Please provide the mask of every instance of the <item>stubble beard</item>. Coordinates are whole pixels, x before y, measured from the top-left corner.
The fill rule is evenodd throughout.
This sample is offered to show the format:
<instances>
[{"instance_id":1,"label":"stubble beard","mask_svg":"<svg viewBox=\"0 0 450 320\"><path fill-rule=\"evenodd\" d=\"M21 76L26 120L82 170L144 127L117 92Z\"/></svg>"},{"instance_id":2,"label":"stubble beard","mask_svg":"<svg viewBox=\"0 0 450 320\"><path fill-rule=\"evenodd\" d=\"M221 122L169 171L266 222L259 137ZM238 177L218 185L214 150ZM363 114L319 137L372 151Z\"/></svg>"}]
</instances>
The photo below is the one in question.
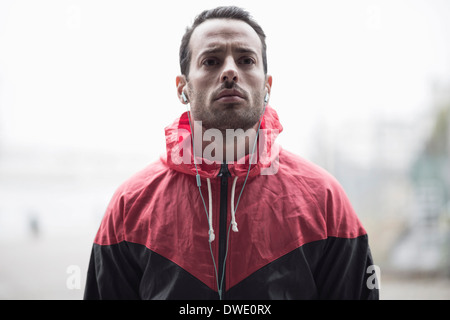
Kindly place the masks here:
<instances>
[{"instance_id":1,"label":"stubble beard","mask_svg":"<svg viewBox=\"0 0 450 320\"><path fill-rule=\"evenodd\" d=\"M194 98L195 103L191 110L194 117L195 121L201 121L203 129L217 129L225 133L226 129L242 129L245 131L255 126L259 122L263 109L263 92L254 92L250 97L246 96L247 104L243 106L239 106L234 104L230 104L215 108L212 106L213 102L205 93L191 90L193 88L189 88L191 98ZM226 89L232 89L234 86L228 87L227 85Z\"/></svg>"}]
</instances>

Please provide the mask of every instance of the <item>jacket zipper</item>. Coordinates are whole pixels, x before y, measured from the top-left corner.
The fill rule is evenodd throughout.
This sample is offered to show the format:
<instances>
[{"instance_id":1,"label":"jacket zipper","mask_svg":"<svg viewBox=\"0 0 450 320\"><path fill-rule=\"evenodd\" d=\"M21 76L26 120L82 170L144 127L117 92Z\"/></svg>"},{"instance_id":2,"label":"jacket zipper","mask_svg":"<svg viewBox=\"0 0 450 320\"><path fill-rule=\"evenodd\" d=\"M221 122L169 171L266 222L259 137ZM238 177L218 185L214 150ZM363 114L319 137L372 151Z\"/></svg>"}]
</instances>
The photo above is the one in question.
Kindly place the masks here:
<instances>
[{"instance_id":1,"label":"jacket zipper","mask_svg":"<svg viewBox=\"0 0 450 320\"><path fill-rule=\"evenodd\" d=\"M221 292L222 299L225 299L226 284L225 273L225 266L224 264L226 256L227 238L227 217L228 205L227 207L228 199L228 179L231 175L228 169L227 163L223 163L220 170L218 176L221 177L220 198L220 205L219 228L219 265L218 263L219 271L219 284L222 288L218 288Z\"/></svg>"}]
</instances>

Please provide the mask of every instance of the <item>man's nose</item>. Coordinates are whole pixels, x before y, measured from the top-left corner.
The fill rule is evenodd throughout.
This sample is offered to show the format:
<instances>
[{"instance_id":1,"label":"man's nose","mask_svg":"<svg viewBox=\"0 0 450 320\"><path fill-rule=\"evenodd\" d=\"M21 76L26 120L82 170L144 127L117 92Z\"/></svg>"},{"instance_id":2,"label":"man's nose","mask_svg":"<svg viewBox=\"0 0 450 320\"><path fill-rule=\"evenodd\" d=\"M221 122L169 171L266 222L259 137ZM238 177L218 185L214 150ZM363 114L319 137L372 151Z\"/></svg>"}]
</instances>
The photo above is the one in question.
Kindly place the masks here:
<instances>
[{"instance_id":1,"label":"man's nose","mask_svg":"<svg viewBox=\"0 0 450 320\"><path fill-rule=\"evenodd\" d=\"M230 82L232 81L237 82L239 77L238 76L238 71L237 66L233 58L231 57L230 57L225 60L221 75L221 82Z\"/></svg>"}]
</instances>

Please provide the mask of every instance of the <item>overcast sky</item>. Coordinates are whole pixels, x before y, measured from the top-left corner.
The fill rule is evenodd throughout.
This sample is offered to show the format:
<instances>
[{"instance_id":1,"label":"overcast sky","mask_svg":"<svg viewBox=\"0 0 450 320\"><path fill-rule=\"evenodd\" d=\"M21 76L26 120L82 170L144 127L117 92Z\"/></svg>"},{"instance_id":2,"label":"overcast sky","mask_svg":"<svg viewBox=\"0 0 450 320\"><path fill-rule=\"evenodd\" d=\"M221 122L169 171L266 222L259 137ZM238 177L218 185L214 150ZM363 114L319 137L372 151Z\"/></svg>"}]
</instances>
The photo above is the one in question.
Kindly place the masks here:
<instances>
[{"instance_id":1,"label":"overcast sky","mask_svg":"<svg viewBox=\"0 0 450 320\"><path fill-rule=\"evenodd\" d=\"M143 151L154 157L165 151L164 128L186 110L176 97L175 77L179 74L178 48L185 29L202 10L220 5L235 4L249 10L267 33L269 73L274 77L270 104L277 110L284 128L280 140L285 147L299 154L307 154L311 148L312 135L317 125L337 127L354 120L365 121L376 118L400 119L415 116L429 105L432 81L448 81L450 72L450 2L445 0L343 1L177 1L122 1L0 0L0 145L31 146L42 148L79 148L95 150Z\"/></svg>"}]
</instances>

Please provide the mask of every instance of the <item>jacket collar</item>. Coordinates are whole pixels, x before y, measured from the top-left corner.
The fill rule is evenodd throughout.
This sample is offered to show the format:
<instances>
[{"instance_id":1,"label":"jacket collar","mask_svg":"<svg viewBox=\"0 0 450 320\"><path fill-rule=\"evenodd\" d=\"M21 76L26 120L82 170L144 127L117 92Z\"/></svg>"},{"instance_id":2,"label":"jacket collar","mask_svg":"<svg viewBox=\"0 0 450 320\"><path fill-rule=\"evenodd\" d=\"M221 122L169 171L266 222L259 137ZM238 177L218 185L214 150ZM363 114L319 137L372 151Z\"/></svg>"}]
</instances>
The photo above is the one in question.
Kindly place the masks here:
<instances>
[{"instance_id":1,"label":"jacket collar","mask_svg":"<svg viewBox=\"0 0 450 320\"><path fill-rule=\"evenodd\" d=\"M221 163L211 162L197 155L196 156L197 169L194 163L194 158L192 152L192 144L191 131L187 112L185 112L170 125L165 128L166 146L166 156L165 161L169 167L175 170L186 174L195 175L198 171L201 177L206 178L214 178L219 174ZM276 137L283 130L276 112L273 108L267 105L261 124L258 140L257 149L251 165L249 176L253 176L261 174L274 174L278 168L278 156L280 148L275 142ZM247 155L243 158L233 163L228 163L228 168L232 176L245 176L248 172L251 155Z\"/></svg>"}]
</instances>

